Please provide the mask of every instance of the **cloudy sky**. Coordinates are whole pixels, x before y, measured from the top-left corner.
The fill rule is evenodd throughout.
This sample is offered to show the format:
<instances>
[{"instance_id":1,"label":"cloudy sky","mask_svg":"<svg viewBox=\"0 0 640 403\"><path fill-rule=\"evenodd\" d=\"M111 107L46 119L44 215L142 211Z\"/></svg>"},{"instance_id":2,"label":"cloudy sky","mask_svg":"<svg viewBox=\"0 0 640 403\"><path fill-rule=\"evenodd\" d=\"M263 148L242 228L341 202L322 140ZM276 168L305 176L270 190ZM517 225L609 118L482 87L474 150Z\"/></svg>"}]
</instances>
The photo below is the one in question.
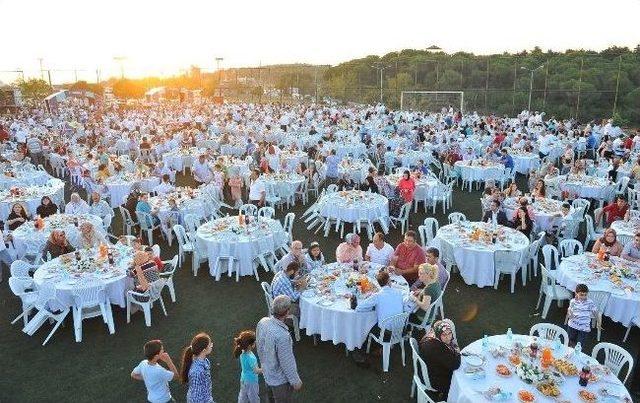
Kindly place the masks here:
<instances>
[{"instance_id":1,"label":"cloudy sky","mask_svg":"<svg viewBox=\"0 0 640 403\"><path fill-rule=\"evenodd\" d=\"M269 1L239 0L232 1L70 0L41 1L29 0L0 0L0 13L4 35L0 47L0 70L25 70L27 76L39 75L39 58L43 59L44 68L54 69L54 81L72 81L76 69L79 78L95 82L97 68L103 79L120 72L113 56L124 56L125 75L136 76L151 74L171 75L192 64L214 70L216 57L223 57L222 67L253 66L264 64L301 62L332 64L372 54L380 55L405 48L421 49L435 43L448 52L463 50L482 54L530 49L537 45L544 49L560 50L581 48L599 50L614 45L634 47L640 42L640 0L538 0L534 2L514 0L384 1L359 1L337 0L309 1L277 0ZM0 80L11 81L15 73L0 72Z\"/></svg>"}]
</instances>

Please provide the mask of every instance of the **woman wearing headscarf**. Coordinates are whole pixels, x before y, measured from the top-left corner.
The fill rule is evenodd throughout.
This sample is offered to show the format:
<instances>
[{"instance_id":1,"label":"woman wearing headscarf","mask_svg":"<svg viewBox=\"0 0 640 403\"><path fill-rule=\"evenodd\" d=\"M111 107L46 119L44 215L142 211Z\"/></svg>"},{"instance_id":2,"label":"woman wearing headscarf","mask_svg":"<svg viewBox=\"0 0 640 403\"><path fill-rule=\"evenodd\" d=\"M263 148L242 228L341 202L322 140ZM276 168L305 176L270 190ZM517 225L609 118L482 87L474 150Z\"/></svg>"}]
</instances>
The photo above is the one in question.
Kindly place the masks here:
<instances>
[{"instance_id":1,"label":"woman wearing headscarf","mask_svg":"<svg viewBox=\"0 0 640 403\"><path fill-rule=\"evenodd\" d=\"M453 372L459 368L461 364L461 354L454 338L452 322L448 318L434 323L431 329L423 338L420 342L420 356L425 362L429 370L428 373L431 386L437 390L441 396L436 400L447 400Z\"/></svg>"},{"instance_id":2,"label":"woman wearing headscarf","mask_svg":"<svg viewBox=\"0 0 640 403\"><path fill-rule=\"evenodd\" d=\"M28 214L24 206L19 203L15 203L12 207L11 211L7 218L6 224L7 224L9 230L13 231L23 224L29 220Z\"/></svg>"},{"instance_id":3,"label":"woman wearing headscarf","mask_svg":"<svg viewBox=\"0 0 640 403\"><path fill-rule=\"evenodd\" d=\"M58 208L56 204L52 202L49 196L44 196L41 200L41 204L36 208L36 212L41 218L45 218L54 214L58 213Z\"/></svg>"}]
</instances>

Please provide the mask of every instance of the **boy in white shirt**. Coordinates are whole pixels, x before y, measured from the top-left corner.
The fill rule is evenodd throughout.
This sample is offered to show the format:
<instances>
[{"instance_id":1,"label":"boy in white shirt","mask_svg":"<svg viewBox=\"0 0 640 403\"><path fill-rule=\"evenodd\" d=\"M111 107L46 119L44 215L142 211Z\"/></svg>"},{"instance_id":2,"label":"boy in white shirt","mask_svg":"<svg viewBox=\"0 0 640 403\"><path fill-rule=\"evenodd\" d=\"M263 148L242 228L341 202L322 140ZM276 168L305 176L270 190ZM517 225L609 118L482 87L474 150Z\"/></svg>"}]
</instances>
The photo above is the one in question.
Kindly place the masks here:
<instances>
[{"instance_id":1,"label":"boy in white shirt","mask_svg":"<svg viewBox=\"0 0 640 403\"><path fill-rule=\"evenodd\" d=\"M168 353L164 351L163 343L159 340L151 340L144 345L144 352L146 359L142 361L132 370L131 377L136 380L140 380L144 381L147 391L147 400L152 403L164 403L174 401L171 395L169 387L169 381L179 378L179 373ZM160 360L168 366L169 370L159 365Z\"/></svg>"}]
</instances>

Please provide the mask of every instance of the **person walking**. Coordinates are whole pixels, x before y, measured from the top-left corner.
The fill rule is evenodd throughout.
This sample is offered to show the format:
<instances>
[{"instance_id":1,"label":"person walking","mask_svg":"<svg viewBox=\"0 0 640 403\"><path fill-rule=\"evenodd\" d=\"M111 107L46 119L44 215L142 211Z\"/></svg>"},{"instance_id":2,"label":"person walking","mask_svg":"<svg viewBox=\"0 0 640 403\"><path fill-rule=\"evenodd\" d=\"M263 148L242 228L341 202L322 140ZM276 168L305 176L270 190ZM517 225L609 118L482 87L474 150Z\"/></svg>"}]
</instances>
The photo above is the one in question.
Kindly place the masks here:
<instances>
[{"instance_id":1,"label":"person walking","mask_svg":"<svg viewBox=\"0 0 640 403\"><path fill-rule=\"evenodd\" d=\"M180 375L180 381L188 386L186 398L188 403L213 403L211 373L211 365L207 356L212 353L213 343L209 335L205 333L198 333L192 340L190 345L186 347L183 353Z\"/></svg>"},{"instance_id":2,"label":"person walking","mask_svg":"<svg viewBox=\"0 0 640 403\"><path fill-rule=\"evenodd\" d=\"M131 378L136 380L143 381L147 390L147 401L151 403L163 403L175 401L170 394L169 381L179 378L178 371L171 358L164 348L163 343L159 340L151 340L144 345L144 354L146 359L142 361L135 367L131 373ZM163 362L168 368L168 370L158 363Z\"/></svg>"},{"instance_id":3,"label":"person walking","mask_svg":"<svg viewBox=\"0 0 640 403\"><path fill-rule=\"evenodd\" d=\"M259 392L259 380L258 375L262 373L262 369L258 365L257 359L253 351L256 344L256 335L254 331L246 330L241 332L234 339L235 348L233 352L234 358L239 358L241 366L240 389L238 396L238 403L260 403Z\"/></svg>"}]
</instances>

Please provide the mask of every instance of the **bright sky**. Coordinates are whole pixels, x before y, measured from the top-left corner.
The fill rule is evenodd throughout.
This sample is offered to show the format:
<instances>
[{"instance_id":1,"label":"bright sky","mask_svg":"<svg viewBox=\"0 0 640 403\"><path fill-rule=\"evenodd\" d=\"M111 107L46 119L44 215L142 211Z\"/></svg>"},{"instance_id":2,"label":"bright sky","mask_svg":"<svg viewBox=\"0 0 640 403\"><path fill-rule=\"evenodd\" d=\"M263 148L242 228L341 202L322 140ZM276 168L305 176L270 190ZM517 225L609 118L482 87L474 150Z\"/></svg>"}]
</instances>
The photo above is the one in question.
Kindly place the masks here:
<instances>
[{"instance_id":1,"label":"bright sky","mask_svg":"<svg viewBox=\"0 0 640 403\"><path fill-rule=\"evenodd\" d=\"M126 76L161 75L174 74L194 63L207 70L215 67L214 57L224 57L221 67L255 66L268 64L296 62L334 64L372 54L380 55L405 48L422 49L435 43L449 53L461 50L482 54L531 49L538 44L543 50L588 49L601 50L612 45L633 47L640 43L640 0L538 0L534 2L513 0L383 1L330 0L314 1L276 0L272 1L244 0L227 1L165 0L0 0L0 14L5 35L0 46L0 70L24 69L27 76L39 75L39 58L43 58L44 69L77 70L80 79L95 81L98 67L103 79L120 73L113 56L125 56L124 68ZM71 81L75 77L72 71L54 72L54 81ZM0 81L13 81L17 75L0 72Z\"/></svg>"}]
</instances>

